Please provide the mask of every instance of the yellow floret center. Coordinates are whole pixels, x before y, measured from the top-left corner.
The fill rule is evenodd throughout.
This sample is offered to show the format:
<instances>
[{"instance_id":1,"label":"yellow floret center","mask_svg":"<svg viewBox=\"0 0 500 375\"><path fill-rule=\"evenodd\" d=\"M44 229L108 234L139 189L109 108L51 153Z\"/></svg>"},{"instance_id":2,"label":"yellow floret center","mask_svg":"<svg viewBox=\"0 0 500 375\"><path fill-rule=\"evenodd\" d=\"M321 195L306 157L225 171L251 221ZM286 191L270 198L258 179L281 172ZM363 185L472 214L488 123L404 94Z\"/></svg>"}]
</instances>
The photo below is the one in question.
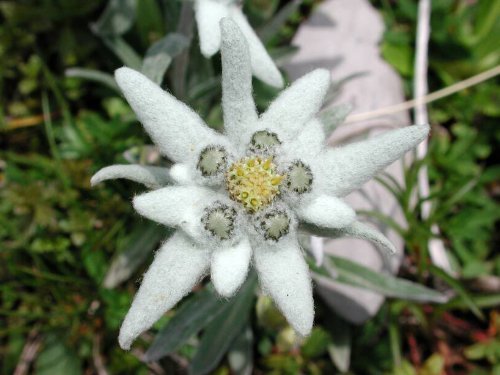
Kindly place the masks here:
<instances>
[{"instance_id":1,"label":"yellow floret center","mask_svg":"<svg viewBox=\"0 0 500 375\"><path fill-rule=\"evenodd\" d=\"M275 196L279 194L279 187L285 176L277 173L272 158L265 159L260 157L246 157L232 164L226 173L226 185L231 199L241 203L249 212L255 212L271 203Z\"/></svg>"}]
</instances>

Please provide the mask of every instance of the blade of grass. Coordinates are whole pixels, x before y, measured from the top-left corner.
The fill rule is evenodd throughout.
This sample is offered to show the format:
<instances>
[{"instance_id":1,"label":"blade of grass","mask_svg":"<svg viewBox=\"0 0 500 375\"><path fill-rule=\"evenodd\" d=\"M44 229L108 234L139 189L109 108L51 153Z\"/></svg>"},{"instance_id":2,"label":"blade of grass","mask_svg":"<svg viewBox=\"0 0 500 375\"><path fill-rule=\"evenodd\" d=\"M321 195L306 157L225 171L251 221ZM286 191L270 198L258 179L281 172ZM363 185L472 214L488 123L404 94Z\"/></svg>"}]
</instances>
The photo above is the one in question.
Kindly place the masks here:
<instances>
[{"instance_id":1,"label":"blade of grass","mask_svg":"<svg viewBox=\"0 0 500 375\"><path fill-rule=\"evenodd\" d=\"M199 332L209 324L215 318L225 311L229 302L221 300L216 294L212 287L207 287L196 293L185 303L179 308L175 315L156 336L154 341L145 354L145 362L156 361L180 348L188 339Z\"/></svg>"},{"instance_id":2,"label":"blade of grass","mask_svg":"<svg viewBox=\"0 0 500 375\"><path fill-rule=\"evenodd\" d=\"M262 27L257 33L262 41L265 43L269 42L274 36L276 36L294 12L298 10L303 1L304 0L293 0L288 3L280 9L272 19L272 20Z\"/></svg>"},{"instance_id":3,"label":"blade of grass","mask_svg":"<svg viewBox=\"0 0 500 375\"><path fill-rule=\"evenodd\" d=\"M461 284L460 281L457 280L440 268L433 265L429 266L429 271L434 275L441 279L451 286L461 298L475 316L484 321L484 316L482 312L479 308L475 303L471 296Z\"/></svg>"},{"instance_id":4,"label":"blade of grass","mask_svg":"<svg viewBox=\"0 0 500 375\"><path fill-rule=\"evenodd\" d=\"M153 81L159 85L162 83L165 74L173 59L186 49L189 45L190 40L182 34L172 33L154 43L147 51L140 71Z\"/></svg>"},{"instance_id":5,"label":"blade of grass","mask_svg":"<svg viewBox=\"0 0 500 375\"><path fill-rule=\"evenodd\" d=\"M66 189L70 186L70 182L69 177L65 174L63 166L61 157L59 153L55 139L50 111L50 107L46 91L42 91L42 109L44 116L44 125L45 131L51 154L54 160L57 165L56 172L58 177L63 185Z\"/></svg>"},{"instance_id":6,"label":"blade of grass","mask_svg":"<svg viewBox=\"0 0 500 375\"><path fill-rule=\"evenodd\" d=\"M137 0L109 0L105 9L97 21L90 25L92 31L101 36L105 36L110 35L115 36L125 34L132 26L136 17Z\"/></svg>"},{"instance_id":7,"label":"blade of grass","mask_svg":"<svg viewBox=\"0 0 500 375\"><path fill-rule=\"evenodd\" d=\"M236 296L231 299L225 310L216 318L207 327L201 339L200 344L190 366L190 373L193 375L206 374L213 370L226 353L237 336L242 333L243 329L247 324L253 303L254 297L254 291L256 283L256 275L252 272L245 283Z\"/></svg>"},{"instance_id":8,"label":"blade of grass","mask_svg":"<svg viewBox=\"0 0 500 375\"><path fill-rule=\"evenodd\" d=\"M436 291L419 284L407 280L394 277L388 274L377 272L361 265L343 258L329 255L328 259L337 274L335 281L375 291L386 296L423 302L445 303L448 297ZM330 281L330 283L334 280L322 280L326 287Z\"/></svg>"},{"instance_id":9,"label":"blade of grass","mask_svg":"<svg viewBox=\"0 0 500 375\"><path fill-rule=\"evenodd\" d=\"M106 73L91 69L81 68L73 68L65 70L65 75L68 77L72 77L81 78L97 82L102 84L106 86L119 93L121 92L112 75Z\"/></svg>"},{"instance_id":10,"label":"blade of grass","mask_svg":"<svg viewBox=\"0 0 500 375\"><path fill-rule=\"evenodd\" d=\"M166 229L153 223L144 223L134 229L129 238L127 248L121 253L113 259L104 279L103 286L110 289L114 288L124 281L128 280L131 276L146 260L150 256L160 240L169 235Z\"/></svg>"},{"instance_id":11,"label":"blade of grass","mask_svg":"<svg viewBox=\"0 0 500 375\"><path fill-rule=\"evenodd\" d=\"M136 70L140 70L142 63L142 59L138 54L122 37L116 36L107 36L102 38L103 41L110 50L120 59L122 63L131 68Z\"/></svg>"}]
</instances>

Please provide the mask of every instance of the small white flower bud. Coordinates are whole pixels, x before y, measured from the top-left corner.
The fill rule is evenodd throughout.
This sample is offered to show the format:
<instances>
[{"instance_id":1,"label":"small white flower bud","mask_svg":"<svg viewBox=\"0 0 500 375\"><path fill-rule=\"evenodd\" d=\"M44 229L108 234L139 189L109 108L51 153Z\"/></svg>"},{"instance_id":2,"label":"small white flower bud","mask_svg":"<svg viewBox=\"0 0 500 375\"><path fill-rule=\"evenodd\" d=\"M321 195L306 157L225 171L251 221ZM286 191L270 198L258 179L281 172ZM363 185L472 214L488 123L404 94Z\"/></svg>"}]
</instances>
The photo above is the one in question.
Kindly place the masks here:
<instances>
[{"instance_id":1,"label":"small white flower bud","mask_svg":"<svg viewBox=\"0 0 500 375\"><path fill-rule=\"evenodd\" d=\"M224 147L220 146L216 146L212 145L205 148L201 151L197 165L197 168L201 173L203 177L212 177L217 175L224 171L227 164L227 153Z\"/></svg>"},{"instance_id":2,"label":"small white flower bud","mask_svg":"<svg viewBox=\"0 0 500 375\"><path fill-rule=\"evenodd\" d=\"M288 190L298 194L302 194L311 191L313 180L313 175L311 171L311 168L298 159L290 165L287 170L286 175L285 185Z\"/></svg>"},{"instance_id":3,"label":"small white flower bud","mask_svg":"<svg viewBox=\"0 0 500 375\"><path fill-rule=\"evenodd\" d=\"M226 204L217 201L211 206L206 208L203 216L201 220L204 228L214 237L219 240L228 240L234 235L235 223L237 215L237 211Z\"/></svg>"}]
</instances>

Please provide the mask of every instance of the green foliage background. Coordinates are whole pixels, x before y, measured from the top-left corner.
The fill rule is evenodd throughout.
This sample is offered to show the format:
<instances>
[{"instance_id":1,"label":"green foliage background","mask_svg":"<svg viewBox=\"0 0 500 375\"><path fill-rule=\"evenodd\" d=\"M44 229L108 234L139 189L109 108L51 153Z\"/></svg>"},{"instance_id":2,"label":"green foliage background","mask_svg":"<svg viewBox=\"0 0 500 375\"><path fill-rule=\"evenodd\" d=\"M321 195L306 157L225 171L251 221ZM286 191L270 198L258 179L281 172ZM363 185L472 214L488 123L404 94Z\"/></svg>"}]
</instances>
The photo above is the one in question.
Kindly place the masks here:
<instances>
[{"instance_id":1,"label":"green foliage background","mask_svg":"<svg viewBox=\"0 0 500 375\"><path fill-rule=\"evenodd\" d=\"M146 335L132 352L120 350L115 339L140 277L160 240L169 232L137 218L128 200L141 188L119 180L90 190L89 177L102 166L133 161L166 164L146 145L150 143L127 105L107 76L123 64L140 66L143 56L151 56L150 46L170 33L186 31L179 25L182 3L178 0L140 0L135 11L115 20L111 9L119 1L29 0L0 2L0 373L13 373L25 346L39 345L30 371L37 374L68 374L93 373L103 363L110 373L147 373L155 370L142 361L145 352L152 357L160 349L159 364L167 374L182 370L190 360L195 372L201 366L223 375L236 368L230 354L241 347L259 373L324 374L347 371L346 362L350 356L352 374L441 374L443 370L477 374L500 373L500 317L495 310L500 304L499 279L498 227L500 194L498 156L500 107L498 80L492 80L431 104L429 108L433 131L428 155L422 164L429 168L434 209L429 219L422 220L410 197L416 186L417 167L408 170L404 189L382 175L379 180L398 198L412 230L406 231L385 218L378 218L402 233L407 245L407 255L399 276L432 287L453 297L445 304L416 303L399 297L389 299L375 318L357 328L341 320L317 297L317 324L310 338L300 341L267 299L250 294L249 323L238 330L224 353L211 353L206 343L217 342L223 324L231 309L223 302L208 306L203 319L189 323L205 333L200 336L196 330L182 342L168 344L177 355L164 357L166 345L160 336L188 315L190 299L179 305L179 314L169 313L151 331L160 333L152 347L153 337ZM433 2L429 81L431 92L500 64L500 1L439 0ZM216 127L221 127L220 92L220 61L202 59L195 39L185 51L176 53L162 83ZM300 22L309 15L318 1L299 2L247 0L244 9L275 58L286 59L294 50L287 46ZM417 10L416 1L377 0L372 2L383 14L387 29L381 49L384 57L403 76L408 96L411 92ZM456 280L430 265L427 246L433 222L438 224L458 275ZM138 259L121 280L109 278L109 269L121 256ZM255 81L259 108L263 109L276 92ZM192 298L215 301L208 286ZM122 1L133 9L136 0ZM244 309L246 301L231 303ZM189 65L178 63L188 56Z\"/></svg>"}]
</instances>

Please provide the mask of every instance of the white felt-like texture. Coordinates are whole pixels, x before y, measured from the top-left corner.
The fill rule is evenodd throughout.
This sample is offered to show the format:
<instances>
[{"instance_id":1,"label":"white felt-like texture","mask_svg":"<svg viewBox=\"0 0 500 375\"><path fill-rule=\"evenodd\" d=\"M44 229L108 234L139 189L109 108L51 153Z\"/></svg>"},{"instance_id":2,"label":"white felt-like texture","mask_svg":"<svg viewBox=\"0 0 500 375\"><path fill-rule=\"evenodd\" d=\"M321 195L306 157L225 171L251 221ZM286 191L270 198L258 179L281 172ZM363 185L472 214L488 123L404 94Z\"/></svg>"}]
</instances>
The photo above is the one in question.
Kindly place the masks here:
<instances>
[{"instance_id":1,"label":"white felt-like texture","mask_svg":"<svg viewBox=\"0 0 500 375\"><path fill-rule=\"evenodd\" d=\"M229 15L237 24L241 30L247 41L249 46L250 55L253 74L259 79L271 86L278 88L282 88L284 84L283 77L262 43L249 24L247 19L238 6L234 5L229 5Z\"/></svg>"},{"instance_id":2,"label":"white felt-like texture","mask_svg":"<svg viewBox=\"0 0 500 375\"><path fill-rule=\"evenodd\" d=\"M351 224L355 219L356 215L353 209L341 200L332 196L320 195L313 198L311 202L304 204L297 208L296 212L301 221L302 221L326 228L342 228Z\"/></svg>"},{"instance_id":3,"label":"white felt-like texture","mask_svg":"<svg viewBox=\"0 0 500 375\"><path fill-rule=\"evenodd\" d=\"M202 227L201 219L205 209L216 200L217 194L213 191L204 187L192 186L174 186L167 187L143 194L135 197L133 203L135 210L144 217L170 227L179 227L194 239L198 241L205 241L204 231Z\"/></svg>"},{"instance_id":4,"label":"white felt-like texture","mask_svg":"<svg viewBox=\"0 0 500 375\"><path fill-rule=\"evenodd\" d=\"M143 184L149 188L154 189L164 186L171 182L172 180L169 175L169 169L162 167L148 166L129 164L131 165L113 165L100 169L91 179L91 185L93 186L103 181L114 179L126 179Z\"/></svg>"},{"instance_id":5,"label":"white felt-like texture","mask_svg":"<svg viewBox=\"0 0 500 375\"><path fill-rule=\"evenodd\" d=\"M174 161L179 162L195 159L202 148L210 144L226 144L225 138L206 126L199 116L191 109L158 86L142 74L126 67L116 70L115 75L116 80L132 108L161 153Z\"/></svg>"},{"instance_id":6,"label":"white felt-like texture","mask_svg":"<svg viewBox=\"0 0 500 375\"><path fill-rule=\"evenodd\" d=\"M413 125L401 129L393 130L367 140L328 150L318 158L316 167L320 172L320 188L327 193L342 197L354 190L370 179L377 173L401 157L408 151L417 145L429 135L429 125Z\"/></svg>"},{"instance_id":7,"label":"white felt-like texture","mask_svg":"<svg viewBox=\"0 0 500 375\"><path fill-rule=\"evenodd\" d=\"M194 5L195 13L195 17L197 25L201 52L205 57L209 58L219 51L221 44L221 31L219 25L220 20L228 15L229 11L227 3L215 0L196 0Z\"/></svg>"},{"instance_id":8,"label":"white felt-like texture","mask_svg":"<svg viewBox=\"0 0 500 375\"><path fill-rule=\"evenodd\" d=\"M308 267L304 259L295 234L288 236L274 245L254 247L254 262L262 290L272 298L279 309L293 328L302 336L307 336L312 328L314 317L314 306L311 280Z\"/></svg>"},{"instance_id":9,"label":"white felt-like texture","mask_svg":"<svg viewBox=\"0 0 500 375\"><path fill-rule=\"evenodd\" d=\"M259 126L264 129L269 129L275 132L285 140L289 140L295 137L306 123L313 118L320 108L322 104L330 83L330 73L326 70L322 69L318 69L305 75L294 82L277 97L271 104L265 113L261 117Z\"/></svg>"},{"instance_id":10,"label":"white felt-like texture","mask_svg":"<svg viewBox=\"0 0 500 375\"><path fill-rule=\"evenodd\" d=\"M217 292L222 296L226 297L230 297L235 294L246 278L248 270L252 252L251 246L248 238L244 238L241 242L231 247L221 247L213 251L211 262L211 279Z\"/></svg>"},{"instance_id":11,"label":"white felt-like texture","mask_svg":"<svg viewBox=\"0 0 500 375\"><path fill-rule=\"evenodd\" d=\"M182 232L178 231L159 249L152 264L144 276L142 283L122 324L119 335L119 343L122 348L128 350L135 339L143 332L152 326L166 311L170 309L184 296L189 293L194 286L207 271L211 254L205 249L198 247L186 236Z\"/></svg>"},{"instance_id":12,"label":"white felt-like texture","mask_svg":"<svg viewBox=\"0 0 500 375\"><path fill-rule=\"evenodd\" d=\"M220 23L220 27L222 32L222 45L221 49L222 69L222 106L223 110L225 134L235 143L240 144L242 139L248 139L248 132L252 132L256 124L258 116L252 94L252 73L248 45L244 36L235 22L228 18L223 18Z\"/></svg>"},{"instance_id":13,"label":"white felt-like texture","mask_svg":"<svg viewBox=\"0 0 500 375\"><path fill-rule=\"evenodd\" d=\"M169 174L171 179L176 183L180 185L186 185L193 184L192 166L184 163L178 163L171 166Z\"/></svg>"},{"instance_id":14,"label":"white felt-like texture","mask_svg":"<svg viewBox=\"0 0 500 375\"><path fill-rule=\"evenodd\" d=\"M379 231L372 227L357 221L344 228L339 229L339 237L349 237L366 240L372 243L376 246L379 251L386 254L393 255L397 253L397 251L395 247L389 239Z\"/></svg>"},{"instance_id":15,"label":"white felt-like texture","mask_svg":"<svg viewBox=\"0 0 500 375\"><path fill-rule=\"evenodd\" d=\"M308 163L316 158L317 154L321 152L325 145L325 137L324 126L318 119L314 118L305 124L305 125L299 132L297 137L289 142L284 143L282 146L282 153L291 161L298 159Z\"/></svg>"},{"instance_id":16,"label":"white felt-like texture","mask_svg":"<svg viewBox=\"0 0 500 375\"><path fill-rule=\"evenodd\" d=\"M395 246L392 243L384 234L372 227L358 221L354 221L348 226L341 228L315 228L305 225L304 229L314 235L327 238L340 238L347 237L369 241L376 247L378 251L387 255L393 255L397 253Z\"/></svg>"}]
</instances>

